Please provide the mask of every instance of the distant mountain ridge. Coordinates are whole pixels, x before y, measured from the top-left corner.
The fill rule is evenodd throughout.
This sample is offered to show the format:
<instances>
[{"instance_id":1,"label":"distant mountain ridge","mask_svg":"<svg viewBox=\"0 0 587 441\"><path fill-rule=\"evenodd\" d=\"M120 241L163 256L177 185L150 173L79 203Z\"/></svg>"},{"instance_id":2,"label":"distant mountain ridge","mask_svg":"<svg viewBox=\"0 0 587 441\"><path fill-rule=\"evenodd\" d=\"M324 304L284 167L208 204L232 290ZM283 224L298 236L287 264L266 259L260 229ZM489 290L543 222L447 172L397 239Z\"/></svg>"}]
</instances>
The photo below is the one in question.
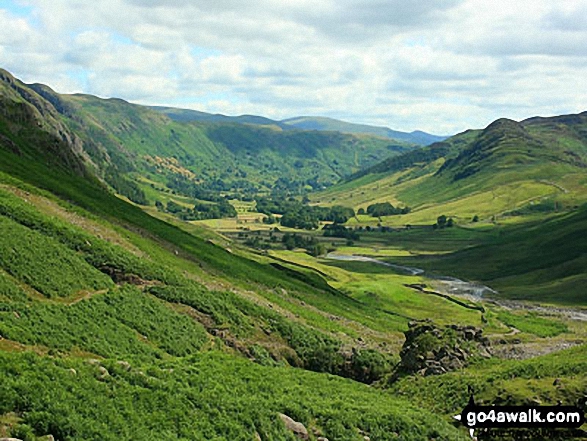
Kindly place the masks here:
<instances>
[{"instance_id":1,"label":"distant mountain ridge","mask_svg":"<svg viewBox=\"0 0 587 441\"><path fill-rule=\"evenodd\" d=\"M316 130L339 131L343 133L362 134L366 134L405 141L421 145L427 145L444 140L447 136L438 136L417 130L409 133L393 130L387 127L359 124L342 121L332 118L303 116L288 119L281 121L281 123L301 129L310 130Z\"/></svg>"},{"instance_id":2,"label":"distant mountain ridge","mask_svg":"<svg viewBox=\"0 0 587 441\"><path fill-rule=\"evenodd\" d=\"M275 127L284 130L300 129L301 130L334 131L348 134L361 135L361 134L402 141L424 146L447 139L447 137L434 135L418 130L409 133L393 130L387 127L357 124L326 117L303 116L290 118L279 121L260 116L252 115L229 116L221 114L214 114L188 109L182 109L170 107L152 106L151 108L166 115L175 121L186 122L192 121L249 124Z\"/></svg>"}]
</instances>

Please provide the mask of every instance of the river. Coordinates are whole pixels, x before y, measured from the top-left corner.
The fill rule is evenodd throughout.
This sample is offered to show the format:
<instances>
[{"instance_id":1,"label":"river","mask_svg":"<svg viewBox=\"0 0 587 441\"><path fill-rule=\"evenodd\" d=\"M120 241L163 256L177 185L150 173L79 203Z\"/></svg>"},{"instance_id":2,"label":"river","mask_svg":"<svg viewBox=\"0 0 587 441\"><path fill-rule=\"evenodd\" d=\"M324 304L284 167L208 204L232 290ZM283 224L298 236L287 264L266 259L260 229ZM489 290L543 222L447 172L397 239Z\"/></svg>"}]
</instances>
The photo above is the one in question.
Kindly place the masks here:
<instances>
[{"instance_id":1,"label":"river","mask_svg":"<svg viewBox=\"0 0 587 441\"><path fill-rule=\"evenodd\" d=\"M456 278L425 273L427 272L423 269L390 263L366 256L358 255L351 255L332 253L328 253L325 258L329 259L343 261L355 261L372 263L392 268L393 270L413 276L420 275L428 278L434 290L446 294L465 296L469 296L478 299L489 293L496 293L496 291L484 285L476 283L464 281Z\"/></svg>"},{"instance_id":2,"label":"river","mask_svg":"<svg viewBox=\"0 0 587 441\"><path fill-rule=\"evenodd\" d=\"M497 294L498 292L487 286L478 283L465 281L457 278L433 274L419 268L399 265L382 261L371 257L360 255L351 255L332 253L328 253L325 258L333 260L366 262L388 267L394 270L405 274L414 276L419 275L427 278L427 281L434 291L444 294L462 296L470 299L476 301L482 300L485 295ZM507 309L521 309L538 312L544 314L551 314L562 315L572 320L583 321L587 321L587 312L583 309L549 306L534 305L529 303L517 301L509 300L485 299L491 302Z\"/></svg>"}]
</instances>

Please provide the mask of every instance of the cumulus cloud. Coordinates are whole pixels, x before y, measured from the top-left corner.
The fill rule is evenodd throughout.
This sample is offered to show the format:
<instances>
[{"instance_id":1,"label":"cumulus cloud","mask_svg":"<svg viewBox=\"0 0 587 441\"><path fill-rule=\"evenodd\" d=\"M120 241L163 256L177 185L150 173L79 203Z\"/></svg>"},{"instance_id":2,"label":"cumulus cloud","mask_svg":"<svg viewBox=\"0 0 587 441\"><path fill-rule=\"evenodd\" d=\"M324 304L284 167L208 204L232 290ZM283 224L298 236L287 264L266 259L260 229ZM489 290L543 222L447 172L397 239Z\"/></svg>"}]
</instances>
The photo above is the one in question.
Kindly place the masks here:
<instances>
[{"instance_id":1,"label":"cumulus cloud","mask_svg":"<svg viewBox=\"0 0 587 441\"><path fill-rule=\"evenodd\" d=\"M279 119L304 114L322 115L406 130L422 129L436 133L449 133L484 125L501 116L519 119L537 114L582 112L587 98L587 1L581 0L554 2L543 0L438 0L426 2L415 0L248 0L106 0L91 3L80 0L7 0L7 6L0 5L0 64L25 80L45 82L61 92L83 92L122 98L148 104L174 105L227 114L252 113Z\"/></svg>"}]
</instances>

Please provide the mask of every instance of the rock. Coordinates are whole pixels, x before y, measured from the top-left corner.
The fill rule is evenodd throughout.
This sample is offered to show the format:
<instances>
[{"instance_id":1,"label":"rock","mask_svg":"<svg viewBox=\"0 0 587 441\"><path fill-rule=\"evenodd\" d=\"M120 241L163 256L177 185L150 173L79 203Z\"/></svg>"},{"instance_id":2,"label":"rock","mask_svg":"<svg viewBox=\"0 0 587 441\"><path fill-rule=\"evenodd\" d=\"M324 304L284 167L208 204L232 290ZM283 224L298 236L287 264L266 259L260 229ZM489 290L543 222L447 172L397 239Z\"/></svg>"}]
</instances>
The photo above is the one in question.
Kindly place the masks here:
<instances>
[{"instance_id":1,"label":"rock","mask_svg":"<svg viewBox=\"0 0 587 441\"><path fill-rule=\"evenodd\" d=\"M466 329L464 332L464 336L465 340L471 341L475 339L475 331L470 329Z\"/></svg>"},{"instance_id":2,"label":"rock","mask_svg":"<svg viewBox=\"0 0 587 441\"><path fill-rule=\"evenodd\" d=\"M0 438L0 441L22 441L21 439L13 438Z\"/></svg>"},{"instance_id":3,"label":"rock","mask_svg":"<svg viewBox=\"0 0 587 441\"><path fill-rule=\"evenodd\" d=\"M98 379L103 380L107 378L110 375L108 371L105 367L101 366L98 367L99 374Z\"/></svg>"},{"instance_id":4,"label":"rock","mask_svg":"<svg viewBox=\"0 0 587 441\"><path fill-rule=\"evenodd\" d=\"M322 437L319 437L318 436L317 441L330 441L326 438L321 436Z\"/></svg>"},{"instance_id":5,"label":"rock","mask_svg":"<svg viewBox=\"0 0 587 441\"><path fill-rule=\"evenodd\" d=\"M447 372L445 368L441 366L429 366L424 372L424 376L436 375L440 375L445 373Z\"/></svg>"},{"instance_id":6,"label":"rock","mask_svg":"<svg viewBox=\"0 0 587 441\"><path fill-rule=\"evenodd\" d=\"M255 441L262 441L262 439L258 432L255 432Z\"/></svg>"},{"instance_id":7,"label":"rock","mask_svg":"<svg viewBox=\"0 0 587 441\"><path fill-rule=\"evenodd\" d=\"M117 361L117 364L127 371L130 371L131 369L131 364L126 361Z\"/></svg>"},{"instance_id":8,"label":"rock","mask_svg":"<svg viewBox=\"0 0 587 441\"><path fill-rule=\"evenodd\" d=\"M67 370L74 375L77 375L77 371L73 368L71 368Z\"/></svg>"},{"instance_id":9,"label":"rock","mask_svg":"<svg viewBox=\"0 0 587 441\"><path fill-rule=\"evenodd\" d=\"M480 356L486 358L491 357L489 339L483 336L483 330L472 326L461 326L454 324L445 328L437 326L429 322L419 322L411 321L408 329L405 333L405 341L400 352L400 362L397 366L392 377L392 381L405 374L416 374L425 376L432 375L438 375L464 368L472 357Z\"/></svg>"},{"instance_id":10,"label":"rock","mask_svg":"<svg viewBox=\"0 0 587 441\"><path fill-rule=\"evenodd\" d=\"M287 429L291 431L299 438L303 440L308 440L309 436L308 432L305 426L301 423L294 420L290 417L284 414L280 413L279 416L282 421Z\"/></svg>"}]
</instances>

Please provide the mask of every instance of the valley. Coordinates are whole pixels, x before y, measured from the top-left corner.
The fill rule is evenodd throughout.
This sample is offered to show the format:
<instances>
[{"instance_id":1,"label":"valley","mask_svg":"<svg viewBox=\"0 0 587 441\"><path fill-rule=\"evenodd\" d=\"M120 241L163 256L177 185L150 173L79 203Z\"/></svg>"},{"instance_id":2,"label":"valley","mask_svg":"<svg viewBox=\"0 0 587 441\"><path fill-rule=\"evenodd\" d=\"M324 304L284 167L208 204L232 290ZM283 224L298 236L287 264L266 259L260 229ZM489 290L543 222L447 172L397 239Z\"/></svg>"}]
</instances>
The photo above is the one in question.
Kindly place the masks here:
<instances>
[{"instance_id":1,"label":"valley","mask_svg":"<svg viewBox=\"0 0 587 441\"><path fill-rule=\"evenodd\" d=\"M103 439L276 440L466 440L470 434L451 418L467 404L471 388L480 402L515 405L531 403L585 405L587 370L587 114L497 122L447 138L419 133L420 138L394 137L394 130L308 117L276 121L253 116L229 117L179 109L155 108L85 95L61 95L44 85L24 83L0 71L0 436L30 441ZM580 439L586 432L553 431L548 439ZM296 435L281 414L302 424L307 435Z\"/></svg>"}]
</instances>

